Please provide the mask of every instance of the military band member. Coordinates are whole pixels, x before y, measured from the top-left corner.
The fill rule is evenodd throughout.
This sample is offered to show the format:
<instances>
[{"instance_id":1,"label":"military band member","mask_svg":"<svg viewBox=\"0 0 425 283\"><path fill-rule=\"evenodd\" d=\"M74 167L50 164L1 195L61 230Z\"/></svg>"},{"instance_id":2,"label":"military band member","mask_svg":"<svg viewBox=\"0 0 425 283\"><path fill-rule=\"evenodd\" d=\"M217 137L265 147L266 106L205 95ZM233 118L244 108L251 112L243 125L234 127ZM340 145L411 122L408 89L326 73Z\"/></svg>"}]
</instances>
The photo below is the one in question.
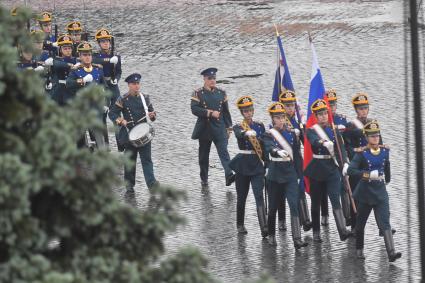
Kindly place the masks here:
<instances>
[{"instance_id":1,"label":"military band member","mask_svg":"<svg viewBox=\"0 0 425 283\"><path fill-rule=\"evenodd\" d=\"M304 171L304 175L310 178L311 211L313 226L313 240L316 242L321 242L320 231L320 207L323 193L328 195L332 206L335 220L340 238L343 242L351 235L346 229L345 219L341 207L340 199L341 191L341 175L335 152L337 152L336 139L341 139L339 132L336 128L336 137L333 130L330 126L328 120L328 113L326 101L322 99L317 99L311 106L311 110L317 119L317 123L307 129L306 134L311 146L313 154L313 158ZM343 155L342 159L346 161L345 154L345 149L343 144L341 144L341 152ZM349 164L344 164L345 168Z\"/></svg>"},{"instance_id":2,"label":"military band member","mask_svg":"<svg viewBox=\"0 0 425 283\"><path fill-rule=\"evenodd\" d=\"M100 53L94 53L93 59L94 63L100 64L102 65L106 83L106 88L113 94L107 104L108 107L112 106L120 95L120 92L118 87L118 83L121 77L121 56L113 54L113 49L112 42L113 38L111 33L106 29L101 29L96 32L95 38L97 41L100 48ZM109 145L108 132L105 130L104 135L105 139ZM105 124L107 119L107 111L105 111L103 119Z\"/></svg>"},{"instance_id":3,"label":"military band member","mask_svg":"<svg viewBox=\"0 0 425 283\"><path fill-rule=\"evenodd\" d=\"M287 116L289 120L292 131L296 134L298 141L299 139L300 144L304 144L304 126L301 121L299 121L296 115L297 100L295 92L290 90L284 90L279 97L279 101L283 104ZM303 227L304 231L310 231L312 223L311 222L305 194L305 189L303 177L301 176L299 180L300 197L299 206L299 210L300 220ZM284 224L286 211L285 202L286 201L282 202L282 207L278 207L279 227L280 229L286 226ZM302 161L299 165L301 166L300 170L302 171Z\"/></svg>"},{"instance_id":4,"label":"military band member","mask_svg":"<svg viewBox=\"0 0 425 283\"><path fill-rule=\"evenodd\" d=\"M73 96L73 92L68 88L66 86L66 81L70 72L78 67L80 64L75 57L72 56L73 47L73 43L69 35L63 35L58 38L56 44L59 49L59 56L54 58L51 68L52 70L52 80L53 82L52 97L60 106L64 106Z\"/></svg>"},{"instance_id":5,"label":"military band member","mask_svg":"<svg viewBox=\"0 0 425 283\"><path fill-rule=\"evenodd\" d=\"M266 152L270 157L269 169L266 177L268 182L268 193L269 204L268 223L268 242L272 245L276 245L275 233L276 219L276 213L280 203L287 199L289 205L291 217L291 228L294 245L296 249L307 246L309 244L302 241L298 205L300 197L299 194L298 180L302 174L301 167L300 144L295 133L289 127L283 104L279 102L275 102L269 107L268 111L272 119L273 127L266 132L263 139Z\"/></svg>"},{"instance_id":6,"label":"military band member","mask_svg":"<svg viewBox=\"0 0 425 283\"><path fill-rule=\"evenodd\" d=\"M72 56L77 57L78 55L78 47L83 40L82 37L82 26L81 22L77 21L74 21L67 24L67 28L66 29L68 34L70 35L73 42L73 52Z\"/></svg>"},{"instance_id":7,"label":"military band member","mask_svg":"<svg viewBox=\"0 0 425 283\"><path fill-rule=\"evenodd\" d=\"M89 85L94 84L98 84L105 88L105 82L102 67L102 65L92 64L92 53L93 47L87 42L81 42L77 49L79 54L79 60L81 64L74 70L71 71L66 81L66 86L69 90L72 97L76 95L77 91ZM101 134L96 130L90 130L92 136L95 140L96 144L98 148L107 148L103 133L103 130ZM83 146L82 141L79 141L79 147ZM106 100L105 102L105 108L106 106ZM106 127L106 123L104 126Z\"/></svg>"},{"instance_id":8,"label":"military band member","mask_svg":"<svg viewBox=\"0 0 425 283\"><path fill-rule=\"evenodd\" d=\"M229 167L230 157L227 149L228 143L228 139L232 130L232 122L228 104L228 99L225 91L216 86L216 68L208 68L201 72L204 80L204 86L194 91L191 100L191 110L194 115L198 117L191 138L199 140L199 160L201 184L204 188L208 186L209 155L212 142L216 146L219 157L225 172L226 186L230 186L235 180L235 175Z\"/></svg>"},{"instance_id":9,"label":"military band member","mask_svg":"<svg viewBox=\"0 0 425 283\"><path fill-rule=\"evenodd\" d=\"M238 141L239 153L229 162L229 167L236 172L235 184L237 195L237 227L238 233L246 234L247 231L244 225L245 210L245 206L250 184L254 194L257 210L257 214L261 233L263 237L267 237L267 230L266 213L263 195L265 169L264 168L264 150L261 139L265 131L264 124L253 120L254 110L254 103L252 97L248 96L243 96L238 99L236 104L244 119L241 123L234 125L233 130Z\"/></svg>"},{"instance_id":10,"label":"military band member","mask_svg":"<svg viewBox=\"0 0 425 283\"><path fill-rule=\"evenodd\" d=\"M52 34L52 14L48 12L43 12L37 19L40 26L40 27L44 33L45 34L43 44L43 50L45 50L49 52L52 57L56 55L57 55L57 50L54 43L57 41L55 34Z\"/></svg>"},{"instance_id":11,"label":"military band member","mask_svg":"<svg viewBox=\"0 0 425 283\"><path fill-rule=\"evenodd\" d=\"M114 105L111 106L109 113L109 118L117 125L130 130L140 123L147 123L147 115L150 121L154 121L156 118L156 112L155 112L149 96L141 93L140 90L140 86L141 74L135 73L128 76L125 80L128 84L129 91L125 94L117 99ZM130 143L128 141L128 135L126 141L122 141L125 148L124 153L130 157L131 164L124 166L124 178L126 182L126 188L127 192L134 192L136 169L136 165L137 155L139 155L141 162L144 176L146 184L149 189L159 185L159 184L154 175L154 170L151 155L151 142L148 143L140 147L135 147Z\"/></svg>"},{"instance_id":12,"label":"military band member","mask_svg":"<svg viewBox=\"0 0 425 283\"><path fill-rule=\"evenodd\" d=\"M368 122L364 127L364 131L367 141L367 146L356 153L349 166L347 171L350 176L361 178L354 193L354 197L357 203L356 244L356 253L358 258L365 259L363 251L364 245L364 229L368 218L373 208L378 226L383 231L384 239L389 261L392 262L401 257L401 253L395 251L393 236L390 223L389 201L386 186L391 180L389 155L390 151L388 147L380 145L380 129L376 121Z\"/></svg>"}]
</instances>

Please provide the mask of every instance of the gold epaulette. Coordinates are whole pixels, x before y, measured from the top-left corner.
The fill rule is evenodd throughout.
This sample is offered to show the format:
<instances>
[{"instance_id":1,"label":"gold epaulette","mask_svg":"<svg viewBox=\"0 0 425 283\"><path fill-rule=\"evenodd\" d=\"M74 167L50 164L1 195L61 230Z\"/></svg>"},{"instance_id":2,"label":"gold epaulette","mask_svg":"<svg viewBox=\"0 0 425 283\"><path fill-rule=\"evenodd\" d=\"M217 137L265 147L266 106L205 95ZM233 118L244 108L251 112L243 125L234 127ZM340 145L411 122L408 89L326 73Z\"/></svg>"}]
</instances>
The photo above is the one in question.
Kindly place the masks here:
<instances>
[{"instance_id":1,"label":"gold epaulette","mask_svg":"<svg viewBox=\"0 0 425 283\"><path fill-rule=\"evenodd\" d=\"M199 92L203 89L201 88L197 89L193 92L193 93L191 97L191 101L192 100L199 102L200 102L199 96Z\"/></svg>"},{"instance_id":2,"label":"gold epaulette","mask_svg":"<svg viewBox=\"0 0 425 283\"><path fill-rule=\"evenodd\" d=\"M118 107L123 108L122 99L117 99L115 103Z\"/></svg>"}]
</instances>

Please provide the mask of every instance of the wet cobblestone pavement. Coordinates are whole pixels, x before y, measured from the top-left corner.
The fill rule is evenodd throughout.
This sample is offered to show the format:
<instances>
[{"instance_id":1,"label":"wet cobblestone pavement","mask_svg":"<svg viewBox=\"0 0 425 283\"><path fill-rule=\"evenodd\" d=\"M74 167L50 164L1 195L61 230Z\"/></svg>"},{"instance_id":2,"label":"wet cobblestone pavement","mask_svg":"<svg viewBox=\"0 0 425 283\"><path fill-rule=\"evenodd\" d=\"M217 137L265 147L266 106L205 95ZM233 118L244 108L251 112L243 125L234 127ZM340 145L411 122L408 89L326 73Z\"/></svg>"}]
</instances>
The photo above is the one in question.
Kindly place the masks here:
<instances>
[{"instance_id":1,"label":"wet cobblestone pavement","mask_svg":"<svg viewBox=\"0 0 425 283\"><path fill-rule=\"evenodd\" d=\"M150 95L158 113L155 125L157 135L153 142L153 156L156 176L160 181L187 192L188 201L181 205L180 211L187 219L187 224L166 237L167 252L172 253L182 246L191 245L198 247L210 260L209 269L222 282L238 282L251 278L257 278L261 272L270 274L278 282L415 282L419 280L419 249L415 182L406 166L406 151L414 146L405 147L405 102L396 103L405 91L405 75L403 10L402 1L322 1L312 0L290 1L164 1L152 3L145 1L129 3L125 1L113 1L112 24L114 33L124 33L124 37L117 38L117 50L123 57L123 77L135 71L142 72L142 90ZM323 244L313 245L311 231L302 234L310 246L296 253L293 247L290 232L278 232L277 247L273 248L262 241L257 222L254 198L250 192L246 212L247 236L238 236L235 228L236 194L234 187L224 187L224 175L214 147L211 152L210 189L201 191L197 161L197 141L189 139L196 119L190 112L190 94L203 83L198 71L212 65L219 69L218 78L224 82L219 86L227 90L234 124L241 119L234 102L241 95L252 95L256 101L256 119L269 123L266 108L270 101L276 64L276 46L273 23L278 24L295 87L302 107L306 109L311 66L311 52L307 43L306 31L311 29L326 88L336 88L339 96L339 111L351 118L355 115L349 100L355 92L362 91L369 93L371 101L371 117L378 118L382 125L384 142L392 148L392 181L387 188L390 196L391 222L397 232L394 238L396 247L404 256L394 264L388 264L383 238L378 236L378 231L373 215L366 226L365 262L353 259L355 242L352 238L345 242L339 240L331 212L329 228L322 229ZM56 1L56 15L61 26L78 12L77 20L88 19L89 31L102 26L110 27L109 3L101 1L84 2L88 10L84 15L81 2L69 3ZM149 195L139 163L135 199L127 199L122 188L116 188L117 197L145 210ZM54 8L51 1L30 1L30 5ZM230 156L234 156L237 151L236 139L231 137L229 145ZM125 85L121 81L120 88L125 91ZM99 10L103 2L104 11Z\"/></svg>"}]
</instances>

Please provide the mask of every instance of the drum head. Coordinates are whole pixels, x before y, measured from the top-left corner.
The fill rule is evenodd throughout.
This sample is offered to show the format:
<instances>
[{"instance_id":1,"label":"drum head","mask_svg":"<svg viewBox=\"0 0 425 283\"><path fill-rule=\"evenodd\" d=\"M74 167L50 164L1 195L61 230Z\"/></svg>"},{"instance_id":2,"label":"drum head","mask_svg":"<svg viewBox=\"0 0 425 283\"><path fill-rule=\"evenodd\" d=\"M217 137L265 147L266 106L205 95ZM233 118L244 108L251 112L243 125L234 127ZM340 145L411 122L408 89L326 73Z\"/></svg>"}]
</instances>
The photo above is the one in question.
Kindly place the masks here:
<instances>
[{"instance_id":1,"label":"drum head","mask_svg":"<svg viewBox=\"0 0 425 283\"><path fill-rule=\"evenodd\" d=\"M140 138L144 136L149 133L150 128L148 124L146 123L142 123L137 125L133 128L131 130L129 133L129 139L131 140L135 140Z\"/></svg>"}]
</instances>

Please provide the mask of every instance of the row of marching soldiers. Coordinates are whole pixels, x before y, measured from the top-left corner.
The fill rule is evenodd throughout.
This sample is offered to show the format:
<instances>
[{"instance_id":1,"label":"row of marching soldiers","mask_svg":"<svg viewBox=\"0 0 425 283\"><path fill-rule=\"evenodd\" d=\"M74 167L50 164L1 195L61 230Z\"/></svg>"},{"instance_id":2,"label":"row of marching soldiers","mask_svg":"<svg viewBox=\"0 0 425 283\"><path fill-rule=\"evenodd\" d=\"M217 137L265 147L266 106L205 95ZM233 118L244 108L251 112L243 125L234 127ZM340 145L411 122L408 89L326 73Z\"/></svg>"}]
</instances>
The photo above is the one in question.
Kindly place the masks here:
<instances>
[{"instance_id":1,"label":"row of marching soldiers","mask_svg":"<svg viewBox=\"0 0 425 283\"><path fill-rule=\"evenodd\" d=\"M279 102L274 102L268 109L271 119L271 123L267 130L263 123L254 121L254 103L251 96L243 96L237 100L237 105L243 117L243 121L232 128L238 141L239 152L230 162L229 167L236 172L235 182L238 196L237 207L237 232L246 235L247 231L244 225L245 204L250 182L254 193L261 234L268 239L269 244L276 245L276 217L277 211L284 215L286 198L289 205L292 236L295 248L299 249L308 245L301 237L301 226L305 232L313 229L313 242L321 243L320 225L328 225L327 214L329 196L340 240L344 241L350 237L356 237L356 256L360 259L364 259L364 229L369 215L372 209L381 234L384 240L390 262L401 257L401 253L395 251L393 236L395 230L391 229L389 218L389 203L386 185L390 180L389 148L382 143L378 121L368 118L369 102L367 94L359 93L352 100L357 117L350 122L342 115L336 113L337 97L335 90L328 90L326 94L332 113L334 124L329 122L327 102L320 98L311 105L311 110L318 122L306 130L295 116L296 96L294 92L286 90L279 96ZM305 141L311 145L312 159L308 164L304 164L301 149ZM310 184L311 211L312 221L310 220L303 177L308 177ZM284 216L279 215L279 228L285 230ZM344 179L351 184L353 197L343 184ZM266 213L263 191L264 184L269 207ZM326 208L322 212L322 223L320 223L321 206ZM345 228L351 224L351 232Z\"/></svg>"},{"instance_id":2,"label":"row of marching soldiers","mask_svg":"<svg viewBox=\"0 0 425 283\"><path fill-rule=\"evenodd\" d=\"M98 84L103 86L105 90L109 90L113 94L105 103L105 111L103 117L104 129L102 134L95 131L89 131L93 143L98 147L106 147L109 143L106 124L107 118L107 109L114 104L120 95L118 84L122 74L121 65L121 57L114 52L114 38L109 30L102 28L96 32L95 39L99 46L99 52L93 52L93 46L87 41L88 35L83 32L82 24L76 20L66 25L66 34L57 35L57 27L52 35L52 14L48 12L43 12L37 18L40 29L33 30L29 33L33 41L34 48L30 51L19 48L19 56L18 69L31 69L39 73L45 82L46 93L61 106L66 105L76 94L78 90L91 84ZM88 142L82 139L79 143L79 147ZM12 10L12 15L16 14L16 10Z\"/></svg>"}]
</instances>

